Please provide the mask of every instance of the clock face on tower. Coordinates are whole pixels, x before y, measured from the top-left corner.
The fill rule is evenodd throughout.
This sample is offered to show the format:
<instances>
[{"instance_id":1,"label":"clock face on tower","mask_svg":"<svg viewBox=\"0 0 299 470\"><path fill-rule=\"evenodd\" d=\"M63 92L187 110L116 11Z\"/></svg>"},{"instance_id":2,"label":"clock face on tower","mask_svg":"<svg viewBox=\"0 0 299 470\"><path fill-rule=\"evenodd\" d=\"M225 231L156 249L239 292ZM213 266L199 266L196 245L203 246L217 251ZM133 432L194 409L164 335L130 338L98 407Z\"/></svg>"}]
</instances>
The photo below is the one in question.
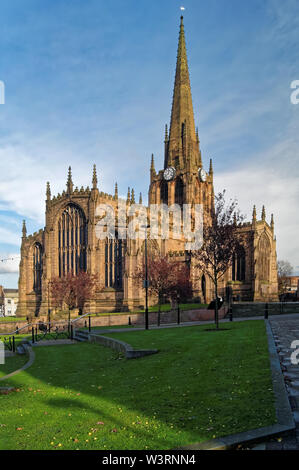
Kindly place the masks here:
<instances>
[{"instance_id":1,"label":"clock face on tower","mask_svg":"<svg viewBox=\"0 0 299 470\"><path fill-rule=\"evenodd\" d=\"M176 172L175 168L171 167L169 167L164 170L163 176L166 181L168 181L172 180L175 176Z\"/></svg>"},{"instance_id":2,"label":"clock face on tower","mask_svg":"<svg viewBox=\"0 0 299 470\"><path fill-rule=\"evenodd\" d=\"M198 172L199 178L201 182L205 182L207 178L207 174L205 170L203 168L199 168Z\"/></svg>"}]
</instances>

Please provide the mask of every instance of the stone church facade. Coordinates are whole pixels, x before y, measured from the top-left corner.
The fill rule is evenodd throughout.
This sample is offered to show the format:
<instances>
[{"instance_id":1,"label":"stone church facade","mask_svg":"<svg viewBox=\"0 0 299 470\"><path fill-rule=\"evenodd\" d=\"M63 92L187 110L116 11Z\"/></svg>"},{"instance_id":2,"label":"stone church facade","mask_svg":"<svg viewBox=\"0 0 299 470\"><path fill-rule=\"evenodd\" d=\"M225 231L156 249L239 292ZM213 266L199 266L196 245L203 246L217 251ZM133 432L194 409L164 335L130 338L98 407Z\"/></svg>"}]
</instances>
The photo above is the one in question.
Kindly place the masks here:
<instances>
[{"instance_id":1,"label":"stone church facade","mask_svg":"<svg viewBox=\"0 0 299 470\"><path fill-rule=\"evenodd\" d=\"M116 235L114 239L99 239L96 234L96 228L101 218L98 212L98 206L103 203L109 206L118 214L120 203L127 209L136 204L134 191L129 189L127 199L120 201L116 184L114 195L99 192L96 169L94 165L91 188L74 187L70 167L65 190L56 196L52 196L49 182L46 191L46 214L45 227L32 235L27 235L26 224L23 224L19 284L19 294L18 315L45 315L52 306L51 292L51 279L69 272L77 273L82 270L97 275L100 281L93 298L86 303L86 310L93 312L132 310L144 305L144 290L134 282L133 272L144 260L145 242L141 239L122 239ZM148 195L148 206L144 206L140 197L138 206L147 212L152 204L172 205L201 204L205 221L214 203L213 168L211 159L208 172L204 171L198 132L195 126L183 23L181 19L170 127L165 127L164 152L164 168L157 173L153 155L150 168L150 183ZM277 301L277 266L273 214L269 225L267 221L264 206L259 220L254 206L252 220L238 227L244 251L238 254L221 282L220 291L224 296L227 286L231 286L235 300L254 301ZM149 240L149 250L152 244L162 253L188 264L193 288L193 297L207 304L213 297L213 287L209 278L196 271L190 252L186 250L184 235L180 239L174 238L171 231L167 239ZM125 226L130 221L126 217ZM116 232L121 228L116 225Z\"/></svg>"}]
</instances>

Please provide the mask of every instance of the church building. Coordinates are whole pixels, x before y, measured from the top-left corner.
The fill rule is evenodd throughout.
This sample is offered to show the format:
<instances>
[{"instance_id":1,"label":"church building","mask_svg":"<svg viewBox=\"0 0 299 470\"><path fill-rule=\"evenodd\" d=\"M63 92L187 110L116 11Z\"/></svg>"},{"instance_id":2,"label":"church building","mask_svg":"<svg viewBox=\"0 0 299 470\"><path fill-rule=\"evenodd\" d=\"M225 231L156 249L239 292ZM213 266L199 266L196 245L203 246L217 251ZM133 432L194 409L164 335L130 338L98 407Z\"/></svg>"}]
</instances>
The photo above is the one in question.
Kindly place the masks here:
<instances>
[{"instance_id":1,"label":"church building","mask_svg":"<svg viewBox=\"0 0 299 470\"><path fill-rule=\"evenodd\" d=\"M98 276L100 283L93 296L87 303L85 309L90 312L131 311L144 306L144 289L137 285L133 275L137 266L144 261L144 240L113 238L99 239L96 234L96 227L99 221L97 208L101 203L111 206L117 214L120 200L116 184L113 196L102 192L98 186L97 173L94 165L90 188L74 187L70 167L68 174L66 188L60 195L52 196L49 182L46 189L46 214L45 227L32 235L27 235L25 220L23 224L19 284L18 315L45 315L52 306L51 291L51 280L70 272L77 273L82 270ZM147 212L152 204L202 205L204 216L209 213L214 203L213 167L211 159L208 165L209 169L205 172L200 146L198 132L195 126L183 22L181 18L170 127L165 126L164 153L164 168L156 172L153 155L150 167L150 183L148 195L148 206L143 206L140 196L139 203ZM220 294L224 295L228 285L232 288L234 299L242 301L277 301L277 265L273 215L270 224L266 221L266 215L264 206L259 220L254 206L252 221L243 224L237 228L241 236L243 249L235 258L220 284ZM189 264L194 297L205 304L213 299L213 284L203 273L196 273L190 254L185 248L185 239L175 239L170 235L169 239L151 241L161 253ZM129 189L127 199L122 202L127 208L135 204L135 191Z\"/></svg>"}]
</instances>

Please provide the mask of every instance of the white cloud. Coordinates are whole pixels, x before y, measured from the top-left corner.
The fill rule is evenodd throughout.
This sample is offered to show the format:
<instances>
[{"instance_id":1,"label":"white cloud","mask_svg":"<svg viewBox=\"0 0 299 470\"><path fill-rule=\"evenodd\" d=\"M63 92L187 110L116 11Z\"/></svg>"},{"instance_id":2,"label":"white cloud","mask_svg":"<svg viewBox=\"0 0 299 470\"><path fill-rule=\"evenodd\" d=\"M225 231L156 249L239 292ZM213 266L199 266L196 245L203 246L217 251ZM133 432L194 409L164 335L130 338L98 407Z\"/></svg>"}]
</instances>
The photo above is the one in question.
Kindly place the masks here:
<instances>
[{"instance_id":1,"label":"white cloud","mask_svg":"<svg viewBox=\"0 0 299 470\"><path fill-rule=\"evenodd\" d=\"M18 273L19 271L20 256L19 254L11 253L3 253L5 254L0 254L0 274L5 274Z\"/></svg>"}]
</instances>

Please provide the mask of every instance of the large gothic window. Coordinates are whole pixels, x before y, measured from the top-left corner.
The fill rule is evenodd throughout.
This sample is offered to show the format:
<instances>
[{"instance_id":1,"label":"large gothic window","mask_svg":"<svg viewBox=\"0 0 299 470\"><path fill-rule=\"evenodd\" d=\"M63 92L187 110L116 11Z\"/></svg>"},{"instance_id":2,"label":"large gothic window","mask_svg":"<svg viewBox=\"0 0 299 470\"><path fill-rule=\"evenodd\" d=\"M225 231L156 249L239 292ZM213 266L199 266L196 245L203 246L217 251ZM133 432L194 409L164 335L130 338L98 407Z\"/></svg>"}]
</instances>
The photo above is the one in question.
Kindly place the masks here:
<instances>
[{"instance_id":1,"label":"large gothic window","mask_svg":"<svg viewBox=\"0 0 299 470\"><path fill-rule=\"evenodd\" d=\"M258 245L258 278L259 280L268 281L270 276L270 263L271 249L269 240L266 234L265 233L261 235Z\"/></svg>"},{"instance_id":2,"label":"large gothic window","mask_svg":"<svg viewBox=\"0 0 299 470\"><path fill-rule=\"evenodd\" d=\"M122 289L123 285L123 270L124 244L124 240L117 238L117 234L115 239L106 239L105 246L105 287L111 287L117 289Z\"/></svg>"},{"instance_id":3,"label":"large gothic window","mask_svg":"<svg viewBox=\"0 0 299 470\"><path fill-rule=\"evenodd\" d=\"M38 243L36 243L33 248L33 290L36 292L41 292L42 272L42 246Z\"/></svg>"},{"instance_id":4,"label":"large gothic window","mask_svg":"<svg viewBox=\"0 0 299 470\"><path fill-rule=\"evenodd\" d=\"M86 254L87 242L87 224L85 216L82 210L77 206L73 204L69 204L62 213L58 222L58 238L59 260L59 275L60 277L72 272L72 273L77 274L81 271L86 271L87 267L87 258Z\"/></svg>"},{"instance_id":5,"label":"large gothic window","mask_svg":"<svg viewBox=\"0 0 299 470\"><path fill-rule=\"evenodd\" d=\"M160 191L161 189L161 202L165 204L168 204L168 184L167 182L163 180L161 184Z\"/></svg>"},{"instance_id":6,"label":"large gothic window","mask_svg":"<svg viewBox=\"0 0 299 470\"><path fill-rule=\"evenodd\" d=\"M232 267L232 280L235 281L245 281L246 269L246 258L245 249L242 247L237 254L233 256Z\"/></svg>"},{"instance_id":7,"label":"large gothic window","mask_svg":"<svg viewBox=\"0 0 299 470\"><path fill-rule=\"evenodd\" d=\"M184 186L183 182L181 178L179 178L176 180L175 187L175 203L181 205L183 205L184 201Z\"/></svg>"}]
</instances>

